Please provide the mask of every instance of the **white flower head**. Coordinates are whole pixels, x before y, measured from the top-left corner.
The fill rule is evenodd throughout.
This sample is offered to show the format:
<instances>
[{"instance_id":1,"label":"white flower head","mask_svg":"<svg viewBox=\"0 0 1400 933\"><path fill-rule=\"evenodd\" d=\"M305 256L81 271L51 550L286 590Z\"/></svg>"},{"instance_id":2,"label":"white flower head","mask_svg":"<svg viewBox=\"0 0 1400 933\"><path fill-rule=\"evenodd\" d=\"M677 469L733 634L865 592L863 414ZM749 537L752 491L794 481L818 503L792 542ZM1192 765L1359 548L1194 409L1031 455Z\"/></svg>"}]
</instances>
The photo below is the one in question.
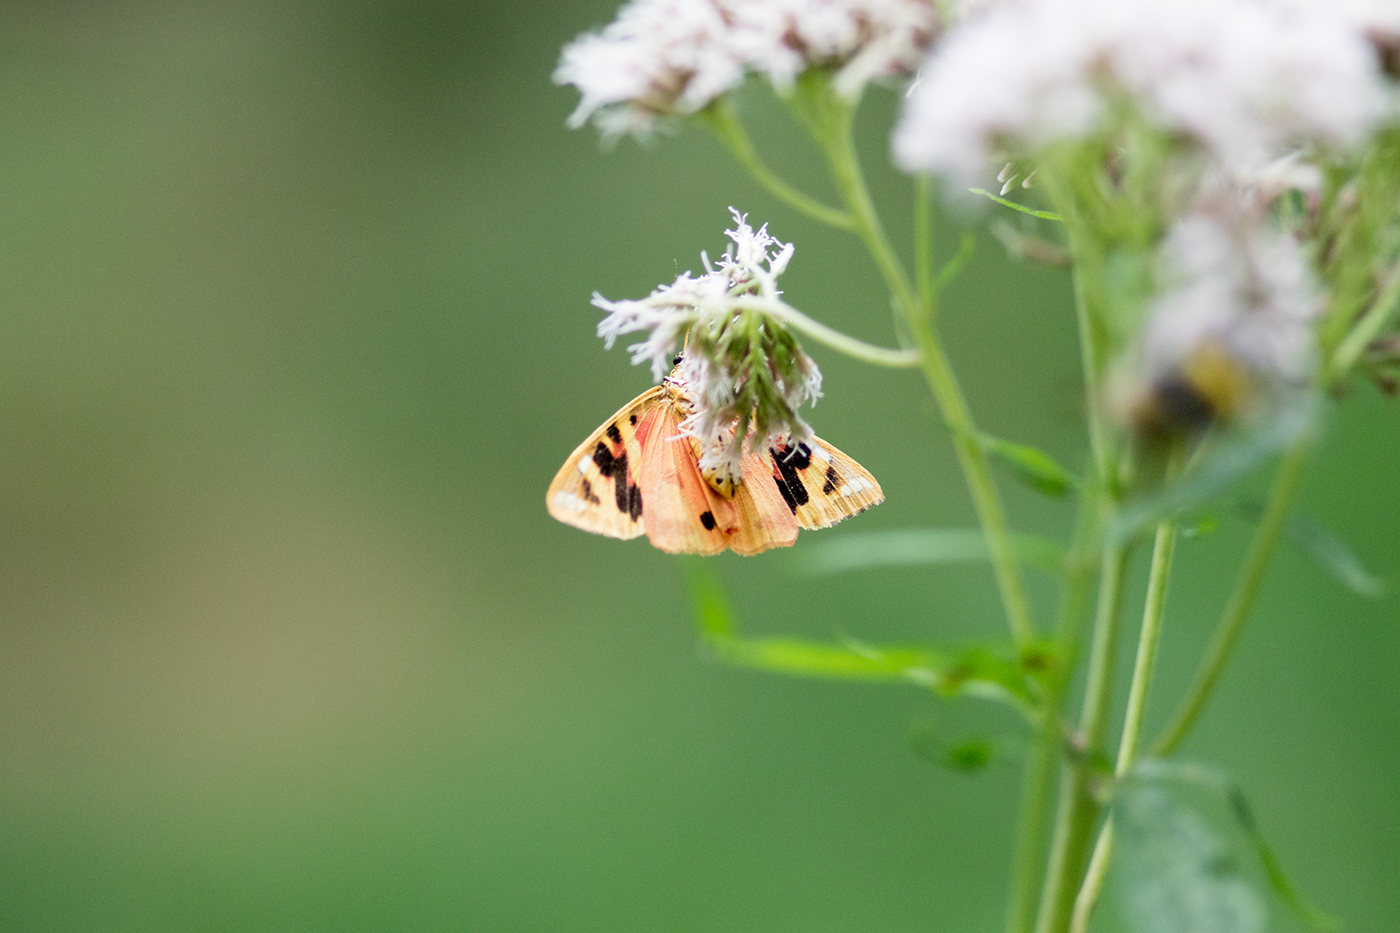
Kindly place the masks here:
<instances>
[{"instance_id":1,"label":"white flower head","mask_svg":"<svg viewBox=\"0 0 1400 933\"><path fill-rule=\"evenodd\" d=\"M1208 383L1203 391L1233 396L1224 400L1230 410L1211 413L1212 419L1245 414L1247 409L1268 410L1255 402L1281 399L1306 385L1315 368L1317 352L1314 324L1321 309L1320 293L1296 238L1246 218L1227 218L1198 211L1178 219L1159 248L1158 277L1163 287L1151 304L1139 341L1116 372L1114 386L1120 408L1126 415L1154 388L1185 382Z\"/></svg>"},{"instance_id":2,"label":"white flower head","mask_svg":"<svg viewBox=\"0 0 1400 933\"><path fill-rule=\"evenodd\" d=\"M731 208L736 227L725 232L732 242L717 264L705 259L706 273L695 278L688 271L642 300L611 301L595 293L593 304L609 313L597 328L609 349L620 335L646 331L646 339L629 347L634 365L649 361L657 380L668 368L679 343L685 339L683 359L673 379L684 389L692 407L681 428L702 443L701 468L708 474L742 476L741 459L745 449L762 449L780 441L810 439L811 431L796 409L820 397L821 372L781 321L762 307L782 295L776 281L791 260L795 247L770 235L765 224L756 231L742 214Z\"/></svg>"},{"instance_id":3,"label":"white flower head","mask_svg":"<svg viewBox=\"0 0 1400 933\"><path fill-rule=\"evenodd\" d=\"M742 83L748 71L764 75L781 91L789 89L800 74L813 67L833 70L835 90L849 98L856 98L870 80L912 73L942 28L934 0L633 0L621 9L617 19L598 33L583 35L565 48L553 77L556 83L576 85L583 97L568 122L574 128L592 119L607 136L649 134L663 117L692 115Z\"/></svg>"},{"instance_id":4,"label":"white flower head","mask_svg":"<svg viewBox=\"0 0 1400 933\"><path fill-rule=\"evenodd\" d=\"M564 49L552 79L558 84L573 84L583 95L568 124L575 129L593 118L607 137L631 133L645 136L661 117L692 114L744 81L745 65L731 42L731 25L722 8L708 0L636 0L622 8L617 19L598 34L584 34Z\"/></svg>"},{"instance_id":5,"label":"white flower head","mask_svg":"<svg viewBox=\"0 0 1400 933\"><path fill-rule=\"evenodd\" d=\"M1267 379L1293 384L1306 380L1314 361L1314 338L1312 326L1321 305L1299 243L1289 235L1260 226L1243 232L1231 230L1219 218L1191 213L1176 222L1160 249L1166 288L1153 303L1143 338L1144 359L1151 372L1173 367L1206 341L1218 344L1253 371Z\"/></svg>"},{"instance_id":6,"label":"white flower head","mask_svg":"<svg viewBox=\"0 0 1400 933\"><path fill-rule=\"evenodd\" d=\"M1302 142L1338 147L1355 143L1382 113L1386 96L1373 50L1359 30L1318 2L1288 8L1261 0L1005 0L947 34L924 66L921 87L907 102L893 141L896 159L905 169L941 171L964 180L981 180L994 156L1005 151L1030 153L1057 140L1082 137L1098 129L1110 111L1110 101L1127 95L1145 118L1166 132L1189 139L1226 165L1261 165Z\"/></svg>"}]
</instances>

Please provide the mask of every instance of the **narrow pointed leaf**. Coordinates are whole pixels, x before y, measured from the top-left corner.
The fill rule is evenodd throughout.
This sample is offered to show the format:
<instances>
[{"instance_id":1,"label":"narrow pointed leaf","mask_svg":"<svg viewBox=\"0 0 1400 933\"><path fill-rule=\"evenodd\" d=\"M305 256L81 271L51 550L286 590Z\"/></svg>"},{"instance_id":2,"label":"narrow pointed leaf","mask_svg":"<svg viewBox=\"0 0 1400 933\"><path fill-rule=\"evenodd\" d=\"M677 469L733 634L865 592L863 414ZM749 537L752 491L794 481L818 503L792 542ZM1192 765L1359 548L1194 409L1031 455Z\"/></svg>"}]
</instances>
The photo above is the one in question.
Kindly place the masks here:
<instances>
[{"instance_id":1,"label":"narrow pointed leaf","mask_svg":"<svg viewBox=\"0 0 1400 933\"><path fill-rule=\"evenodd\" d=\"M1123 508L1107 530L1108 539L1121 543L1183 510L1198 505L1247 475L1310 428L1315 419L1316 403L1299 405L1276 418L1268 425L1245 435L1227 440L1179 479L1165 488Z\"/></svg>"},{"instance_id":2,"label":"narrow pointed leaf","mask_svg":"<svg viewBox=\"0 0 1400 933\"><path fill-rule=\"evenodd\" d=\"M1312 559L1325 571L1353 592L1366 597L1377 598L1386 594L1386 585L1384 581L1370 573L1357 555L1341 540L1311 520L1297 515L1290 517L1286 529L1289 540Z\"/></svg>"},{"instance_id":3,"label":"narrow pointed leaf","mask_svg":"<svg viewBox=\"0 0 1400 933\"><path fill-rule=\"evenodd\" d=\"M792 675L845 680L912 683L949 695L969 695L1006 701L1027 715L1036 701L1026 671L1049 657L1049 646L1034 646L1032 650L1019 651L1009 643L978 644L949 649L895 646L875 646L854 642L823 642L783 637L748 638L741 635L724 600L722 589L713 573L699 561L689 562L688 573L693 606L702 638L720 660L730 664Z\"/></svg>"},{"instance_id":4,"label":"narrow pointed leaf","mask_svg":"<svg viewBox=\"0 0 1400 933\"><path fill-rule=\"evenodd\" d=\"M983 531L977 529L923 528L837 534L802 548L795 557L800 567L813 576L886 566L921 566L926 565L989 562L990 556ZM1057 542L1032 535L1014 534L1010 536L1017 559L1025 565L1056 575L1064 572L1064 550Z\"/></svg>"},{"instance_id":5,"label":"narrow pointed leaf","mask_svg":"<svg viewBox=\"0 0 1400 933\"><path fill-rule=\"evenodd\" d=\"M1019 480L1029 487L1051 496L1062 497L1080 484L1080 478L1064 468L1048 454L1034 447L1010 442L985 434L978 434L978 441L989 456L1008 466Z\"/></svg>"},{"instance_id":6,"label":"narrow pointed leaf","mask_svg":"<svg viewBox=\"0 0 1400 933\"><path fill-rule=\"evenodd\" d=\"M1056 221L1064 220L1058 213L1033 209L1009 200L984 189L971 187L970 192L984 197L998 204L1028 215L1042 219Z\"/></svg>"}]
</instances>

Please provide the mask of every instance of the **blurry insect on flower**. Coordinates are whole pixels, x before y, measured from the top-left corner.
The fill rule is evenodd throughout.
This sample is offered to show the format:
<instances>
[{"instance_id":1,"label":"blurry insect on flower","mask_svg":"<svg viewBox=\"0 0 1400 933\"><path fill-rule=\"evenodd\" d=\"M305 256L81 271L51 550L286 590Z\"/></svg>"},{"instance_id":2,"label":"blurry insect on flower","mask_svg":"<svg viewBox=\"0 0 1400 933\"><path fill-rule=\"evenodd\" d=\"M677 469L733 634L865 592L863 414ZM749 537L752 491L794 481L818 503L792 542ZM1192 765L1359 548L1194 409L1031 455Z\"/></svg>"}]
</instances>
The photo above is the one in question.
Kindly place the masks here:
<instances>
[{"instance_id":1,"label":"blurry insect on flower","mask_svg":"<svg viewBox=\"0 0 1400 933\"><path fill-rule=\"evenodd\" d=\"M1121 359L1114 380L1117 410L1142 434L1157 437L1192 434L1214 425L1238 423L1287 403L1309 384L1318 355L1314 327L1321 306L1316 286L1298 242L1289 234L1259 226L1233 229L1220 218L1195 212L1175 222L1161 246L1158 259L1160 287L1137 342Z\"/></svg>"},{"instance_id":2,"label":"blurry insect on flower","mask_svg":"<svg viewBox=\"0 0 1400 933\"><path fill-rule=\"evenodd\" d=\"M643 299L612 301L595 294L594 304L609 313L597 330L609 348L623 334L646 332L646 339L630 347L634 364L649 363L656 378L675 366L662 385L643 394L605 423L570 456L550 487L546 502L555 518L590 531L628 539L645 532L656 546L669 551L713 553L729 548L747 555L794 543L798 528L823 528L881 502L884 496L874 478L857 463L814 435L797 408L820 397L821 373L790 332L777 281L793 255L793 247L748 224L745 215L732 211L736 227L726 232L732 243L717 264L705 257L706 273L695 278L688 271Z\"/></svg>"}]
</instances>

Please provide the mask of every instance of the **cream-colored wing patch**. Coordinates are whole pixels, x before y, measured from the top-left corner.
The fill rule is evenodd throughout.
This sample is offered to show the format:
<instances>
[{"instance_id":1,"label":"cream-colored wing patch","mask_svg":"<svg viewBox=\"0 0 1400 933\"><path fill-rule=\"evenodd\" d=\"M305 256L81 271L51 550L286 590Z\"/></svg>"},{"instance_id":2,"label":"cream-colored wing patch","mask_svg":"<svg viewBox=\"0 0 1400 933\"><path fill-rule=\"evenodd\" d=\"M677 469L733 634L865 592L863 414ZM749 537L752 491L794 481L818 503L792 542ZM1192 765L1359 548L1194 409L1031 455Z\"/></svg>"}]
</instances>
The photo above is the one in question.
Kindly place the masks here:
<instances>
[{"instance_id":1,"label":"cream-colored wing patch","mask_svg":"<svg viewBox=\"0 0 1400 933\"><path fill-rule=\"evenodd\" d=\"M858 463L822 439L814 437L811 441L792 447L784 445L770 449L764 459L769 461L774 482L785 503L794 515L799 526L805 529L825 528L884 501L883 492L874 477Z\"/></svg>"},{"instance_id":2,"label":"cream-colored wing patch","mask_svg":"<svg viewBox=\"0 0 1400 933\"><path fill-rule=\"evenodd\" d=\"M569 456L551 483L547 493L547 508L550 515L562 522L590 532L626 540L645 532L642 495L636 480L636 471L642 455L636 432L639 423L660 405L664 387L656 386L630 402L605 422Z\"/></svg>"}]
</instances>

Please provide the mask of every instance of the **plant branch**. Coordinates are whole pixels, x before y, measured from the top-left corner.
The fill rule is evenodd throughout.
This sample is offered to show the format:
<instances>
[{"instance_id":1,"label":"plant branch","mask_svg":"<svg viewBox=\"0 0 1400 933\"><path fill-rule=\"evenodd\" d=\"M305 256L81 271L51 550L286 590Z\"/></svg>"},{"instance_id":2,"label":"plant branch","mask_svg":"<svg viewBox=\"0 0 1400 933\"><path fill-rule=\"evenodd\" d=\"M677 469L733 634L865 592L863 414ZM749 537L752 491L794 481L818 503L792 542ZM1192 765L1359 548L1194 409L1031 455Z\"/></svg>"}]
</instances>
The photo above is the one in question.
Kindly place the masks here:
<instances>
[{"instance_id":1,"label":"plant branch","mask_svg":"<svg viewBox=\"0 0 1400 933\"><path fill-rule=\"evenodd\" d=\"M1400 263L1392 269L1376 299L1339 344L1330 361L1331 376L1339 379L1353 366L1372 342L1379 336L1386 325L1392 321L1400 307Z\"/></svg>"},{"instance_id":2,"label":"plant branch","mask_svg":"<svg viewBox=\"0 0 1400 933\"><path fill-rule=\"evenodd\" d=\"M1102 552L1098 599L1078 738L1080 747L1064 768L1056 824L1036 928L1037 933L1063 933L1068 927L1094 828L1101 809L1096 787L1099 776L1098 761L1102 758L1112 691L1124 580L1129 553L1127 544L1109 543Z\"/></svg>"},{"instance_id":3,"label":"plant branch","mask_svg":"<svg viewBox=\"0 0 1400 933\"><path fill-rule=\"evenodd\" d=\"M933 264L932 193L930 178L925 173L916 176L915 187L914 220L914 248L916 285L924 315L932 317L935 312L936 292L932 268Z\"/></svg>"},{"instance_id":4,"label":"plant branch","mask_svg":"<svg viewBox=\"0 0 1400 933\"><path fill-rule=\"evenodd\" d=\"M1114 772L1116 779L1125 775L1134 763L1147 698L1154 672L1178 527L1172 520L1159 525L1156 532L1137 651ZM1084 933L1099 897L1111 854L1113 842L1113 823L1111 815L1105 822L1098 836L1084 881L1076 898L1070 924L1070 933Z\"/></svg>"},{"instance_id":5,"label":"plant branch","mask_svg":"<svg viewBox=\"0 0 1400 933\"><path fill-rule=\"evenodd\" d=\"M786 323L794 329L829 347L861 361L889 368L917 368L923 363L918 349L893 349L870 344L848 335L812 318L788 304L777 299L755 297L736 299L733 307L760 311Z\"/></svg>"},{"instance_id":6,"label":"plant branch","mask_svg":"<svg viewBox=\"0 0 1400 933\"><path fill-rule=\"evenodd\" d=\"M923 372L952 432L954 446L987 539L995 575L1012 634L1023 647L1034 639L1034 628L1004 514L985 452L976 439L978 435L964 396L931 323L885 233L859 165L852 134L853 105L836 97L824 76L810 72L799 79L791 104L825 153L835 183L855 221L855 231L867 246L910 330L921 355Z\"/></svg>"},{"instance_id":7,"label":"plant branch","mask_svg":"<svg viewBox=\"0 0 1400 933\"><path fill-rule=\"evenodd\" d=\"M768 191L783 202L817 220L841 229L854 229L854 220L850 213L829 206L789 185L761 160L727 96L721 96L718 100L696 114L702 124L708 127L725 147L749 172Z\"/></svg>"},{"instance_id":8,"label":"plant branch","mask_svg":"<svg viewBox=\"0 0 1400 933\"><path fill-rule=\"evenodd\" d=\"M1065 566L1066 574L1057 617L1055 666L1049 672L1038 741L1023 778L1020 825L1016 844L1006 926L1007 933L1029 933L1034 922L1051 805L1058 771L1057 760L1063 748L1063 733L1059 717L1071 675L1075 669L1084 616L1095 575L1095 563L1084 558L1098 532L1094 518L1099 505L1088 485L1081 488L1073 541Z\"/></svg>"},{"instance_id":9,"label":"plant branch","mask_svg":"<svg viewBox=\"0 0 1400 933\"><path fill-rule=\"evenodd\" d=\"M1179 745L1197 720L1224 668L1244 626L1264 578L1274 552L1283 535L1290 506L1297 492L1311 449L1311 436L1305 432L1285 454L1271 490L1264 511L1232 593L1190 687L1160 735L1150 744L1149 756L1158 757L1167 755Z\"/></svg>"}]
</instances>

